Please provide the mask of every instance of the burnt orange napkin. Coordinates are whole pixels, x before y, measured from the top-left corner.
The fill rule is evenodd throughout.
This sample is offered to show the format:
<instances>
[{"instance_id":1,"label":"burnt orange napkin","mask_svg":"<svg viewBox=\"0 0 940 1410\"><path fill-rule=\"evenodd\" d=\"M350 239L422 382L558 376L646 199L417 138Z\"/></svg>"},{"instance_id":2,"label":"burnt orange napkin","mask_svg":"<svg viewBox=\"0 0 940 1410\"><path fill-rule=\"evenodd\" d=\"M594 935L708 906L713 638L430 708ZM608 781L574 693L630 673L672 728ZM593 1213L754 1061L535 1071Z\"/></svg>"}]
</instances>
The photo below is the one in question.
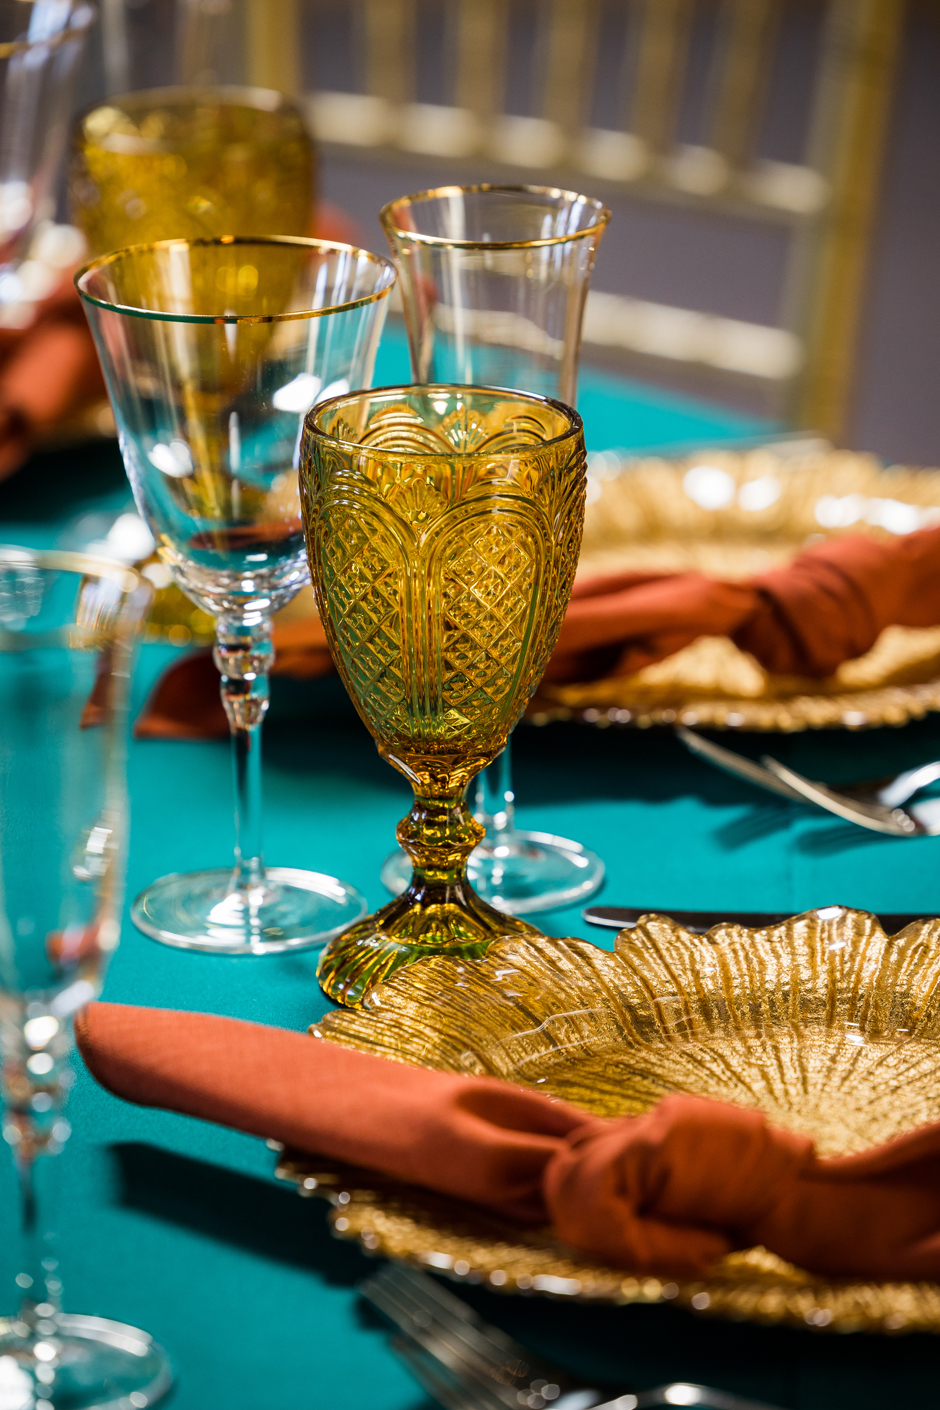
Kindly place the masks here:
<instances>
[{"instance_id":1,"label":"burnt orange napkin","mask_svg":"<svg viewBox=\"0 0 940 1410\"><path fill-rule=\"evenodd\" d=\"M108 1090L138 1104L168 1108L278 1141L310 1153L351 1163L469 1201L528 1225L551 1223L562 1241L613 1264L639 1272L699 1276L730 1250L760 1244L808 1270L829 1275L900 1280L940 1279L940 1126L927 1127L858 1155L821 1160L808 1139L769 1126L760 1113L701 1098L672 1095L647 1115L602 1121L570 1106L493 1079L457 1076L398 1064L297 1033L209 1015L95 1003L76 1022L79 1048L94 1077Z\"/></svg>"},{"instance_id":2,"label":"burnt orange napkin","mask_svg":"<svg viewBox=\"0 0 940 1410\"><path fill-rule=\"evenodd\" d=\"M66 274L52 294L37 304L34 321L25 329L0 329L0 481L10 475L27 459L39 437L105 397L105 388L92 338L70 274Z\"/></svg>"},{"instance_id":3,"label":"burnt orange napkin","mask_svg":"<svg viewBox=\"0 0 940 1410\"><path fill-rule=\"evenodd\" d=\"M843 662L867 653L887 625L922 627L940 625L940 529L927 529L888 542L859 534L830 540L805 551L787 566L743 582L717 581L698 574L627 574L578 582L546 678L553 681L588 681L611 675L629 675L677 651L703 635L728 636L772 673L821 678L831 674Z\"/></svg>"},{"instance_id":4,"label":"burnt orange napkin","mask_svg":"<svg viewBox=\"0 0 940 1410\"><path fill-rule=\"evenodd\" d=\"M556 682L591 681L607 676L628 675L670 655L704 635L727 635L772 673L825 678L843 662L867 653L887 625L922 627L940 625L940 529L928 529L888 542L857 534L825 542L799 555L789 566L743 582L716 581L698 573L668 574L629 573L577 582L545 680ZM224 737L228 732L210 653L174 664L162 679L135 729L139 737L188 738ZM313 617L276 629L274 673L297 677L321 675L333 669L321 623Z\"/></svg>"}]
</instances>

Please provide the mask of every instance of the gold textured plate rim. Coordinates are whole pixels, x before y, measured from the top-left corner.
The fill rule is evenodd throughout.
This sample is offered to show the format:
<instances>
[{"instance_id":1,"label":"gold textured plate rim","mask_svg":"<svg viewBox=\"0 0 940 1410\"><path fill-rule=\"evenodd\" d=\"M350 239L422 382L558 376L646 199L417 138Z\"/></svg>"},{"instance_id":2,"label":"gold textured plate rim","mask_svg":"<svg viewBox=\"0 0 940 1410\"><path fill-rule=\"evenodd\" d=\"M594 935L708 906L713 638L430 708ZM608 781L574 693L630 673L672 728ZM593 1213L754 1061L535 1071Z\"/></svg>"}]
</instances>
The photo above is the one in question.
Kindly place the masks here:
<instances>
[{"instance_id":1,"label":"gold textured plate rim","mask_svg":"<svg viewBox=\"0 0 940 1410\"><path fill-rule=\"evenodd\" d=\"M276 1177L295 1185L301 1197L317 1197L330 1203L329 1224L335 1237L354 1243L369 1256L386 1258L463 1283L486 1287L496 1292L611 1305L666 1304L699 1315L841 1333L861 1332L886 1334L940 1333L940 1284L840 1282L812 1276L759 1247L726 1256L719 1266L726 1276L689 1280L637 1275L593 1261L561 1246L547 1230L524 1231L466 1203L383 1178L376 1173L286 1150L277 1162ZM490 1235L487 1246L480 1246L481 1231Z\"/></svg>"},{"instance_id":2,"label":"gold textured plate rim","mask_svg":"<svg viewBox=\"0 0 940 1410\"><path fill-rule=\"evenodd\" d=\"M652 705L625 689L616 706L603 702L578 704L566 703L564 687L540 690L527 709L527 720L538 727L558 721L574 721L606 728L612 725L643 728L680 724L694 728L707 728L741 732L796 733L811 729L838 729L859 730L889 726L899 728L940 709L940 677L919 684L890 686L836 695L804 694L776 699L740 697L690 697L673 705Z\"/></svg>"},{"instance_id":3,"label":"gold textured plate rim","mask_svg":"<svg viewBox=\"0 0 940 1410\"><path fill-rule=\"evenodd\" d=\"M329 1199L333 1232L372 1253L506 1292L524 1292L608 1303L666 1302L700 1314L842 1332L940 1332L940 1284L838 1280L812 1275L757 1247L726 1256L709 1277L693 1280L635 1276L562 1247L547 1230L526 1231L475 1207L336 1162L289 1152L280 1161L278 1175L297 1184L301 1193ZM660 958L683 994L674 956L687 954L690 975L702 956L713 966L712 947L723 945L749 968L759 947L778 955L784 944L814 948L842 1002L862 1006L874 1048L884 1041L885 1006L875 982L879 976L893 999L900 974L907 985L906 1000L936 1024L935 996L940 995L940 921L924 919L889 937L870 913L830 906L757 930L722 923L703 937L684 931L666 916L646 916L632 932L621 932L616 954L577 938L529 937L497 942L483 960L462 963L478 966L477 977L512 973L506 966L523 964L527 946L534 957L571 959L604 972L627 956L634 983L651 995L650 1012L658 1005L652 974ZM374 992L368 1009L329 1012L312 1030L319 1037L407 1063L452 1071L473 1069L455 1064L453 1042L446 1059L448 1035L440 1029L437 1054L425 1015L433 1012L436 1024L448 1021L420 992L456 961L434 959L406 970ZM931 1056L940 1043L931 1026L918 1037L916 1024L907 1043L919 1041ZM408 1003L424 1015L426 1047L420 1050L422 1028L414 1023L409 1037ZM754 991L744 990L734 1002L753 1013ZM688 1031L685 1018L672 1022L675 1034ZM791 986L798 986L791 954ZM450 1037L459 1042L466 1037L459 1029ZM846 1035L840 1018L837 1035Z\"/></svg>"}]
</instances>

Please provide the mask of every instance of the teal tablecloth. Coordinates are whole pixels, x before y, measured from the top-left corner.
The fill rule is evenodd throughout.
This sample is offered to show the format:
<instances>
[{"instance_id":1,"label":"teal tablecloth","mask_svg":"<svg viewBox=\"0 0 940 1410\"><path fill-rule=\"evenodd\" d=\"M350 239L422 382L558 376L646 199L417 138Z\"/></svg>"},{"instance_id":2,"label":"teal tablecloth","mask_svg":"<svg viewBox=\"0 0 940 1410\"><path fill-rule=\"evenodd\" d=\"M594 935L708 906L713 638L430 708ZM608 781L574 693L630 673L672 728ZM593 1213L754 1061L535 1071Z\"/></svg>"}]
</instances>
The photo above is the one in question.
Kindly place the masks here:
<instances>
[{"instance_id":1,"label":"teal tablecloth","mask_svg":"<svg viewBox=\"0 0 940 1410\"><path fill-rule=\"evenodd\" d=\"M170 1351L178 1373L173 1410L263 1410L276 1406L338 1410L416 1410L428 1402L387 1346L385 1333L359 1309L354 1284L372 1266L358 1251L329 1237L323 1208L273 1181L273 1156L261 1142L184 1118L130 1107L98 1090L76 1061L72 1140L59 1161L61 1260L69 1309L127 1320L151 1331ZM515 749L520 822L580 839L606 858L608 901L666 907L793 910L834 902L897 910L938 909L940 841L886 839L748 789L689 757L666 732L557 725L519 730ZM940 1341L925 1337L837 1336L718 1322L665 1308L604 1308L499 1296L470 1288L465 1294L492 1319L582 1376L631 1388L676 1379L697 1380L802 1410L935 1404ZM384 900L377 870L409 801L406 786L380 759L336 680L305 685L277 681L266 736L266 854L277 865L314 867L349 879L374 906ZM226 745L148 742L130 748L132 827L128 895L163 873L226 861L232 841L231 783ZM311 954L248 961L168 950L140 936L128 921L105 988L110 1000L208 1010L301 1029L325 1010ZM0 492L4 540L38 545L88 539L128 498L115 450L101 448L37 462ZM753 424L591 375L581 399L595 447L753 434ZM774 752L803 772L836 780L875 774L940 755L940 720L896 730L774 738ZM134 689L139 705L174 652L168 647L144 647ZM572 910L545 917L544 929L610 943ZM11 1254L0 1237L1 1311L13 1303ZM15 1205L12 1170L0 1162L3 1219L12 1231ZM739 736L737 746L757 752L767 741Z\"/></svg>"}]
</instances>

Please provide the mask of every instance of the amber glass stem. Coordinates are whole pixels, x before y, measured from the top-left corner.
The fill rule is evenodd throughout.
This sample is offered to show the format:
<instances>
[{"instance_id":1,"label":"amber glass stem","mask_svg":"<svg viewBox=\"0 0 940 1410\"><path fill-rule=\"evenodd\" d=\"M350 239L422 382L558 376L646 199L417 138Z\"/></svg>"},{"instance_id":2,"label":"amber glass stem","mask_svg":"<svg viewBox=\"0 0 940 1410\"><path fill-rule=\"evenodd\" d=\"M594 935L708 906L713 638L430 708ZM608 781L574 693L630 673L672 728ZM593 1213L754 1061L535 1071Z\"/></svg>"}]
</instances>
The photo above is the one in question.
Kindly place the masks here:
<instances>
[{"instance_id":1,"label":"amber glass stem","mask_svg":"<svg viewBox=\"0 0 940 1410\"><path fill-rule=\"evenodd\" d=\"M269 702L269 674L274 655L271 620L265 617L240 620L223 617L218 620L214 659L221 676L221 696L231 732L235 801L236 844L233 889L246 892L263 884L261 730Z\"/></svg>"},{"instance_id":2,"label":"amber glass stem","mask_svg":"<svg viewBox=\"0 0 940 1410\"><path fill-rule=\"evenodd\" d=\"M429 793L416 787L414 803L409 813L397 827L398 841L412 861L413 873L409 896L425 895L429 892L449 891L466 885L466 865L471 852L483 835L484 829L475 819L465 799L465 782L458 780L441 792Z\"/></svg>"}]
</instances>

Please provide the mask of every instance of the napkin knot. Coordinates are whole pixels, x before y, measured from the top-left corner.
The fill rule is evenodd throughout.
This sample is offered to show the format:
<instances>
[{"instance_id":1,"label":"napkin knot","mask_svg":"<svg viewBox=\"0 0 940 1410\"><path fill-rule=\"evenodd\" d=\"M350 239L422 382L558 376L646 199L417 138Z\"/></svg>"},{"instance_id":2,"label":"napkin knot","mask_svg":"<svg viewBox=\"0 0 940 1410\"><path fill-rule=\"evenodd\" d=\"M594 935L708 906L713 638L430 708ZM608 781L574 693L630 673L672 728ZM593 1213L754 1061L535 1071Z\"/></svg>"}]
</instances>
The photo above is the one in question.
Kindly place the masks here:
<instances>
[{"instance_id":1,"label":"napkin knot","mask_svg":"<svg viewBox=\"0 0 940 1410\"><path fill-rule=\"evenodd\" d=\"M812 1156L812 1141L768 1125L765 1116L698 1097L676 1095L665 1098L654 1110L641 1116L587 1123L572 1133L546 1169L543 1186L553 1224L564 1241L640 1271L666 1271L686 1276L704 1273L723 1254L752 1242L744 1232L771 1213Z\"/></svg>"}]
</instances>

